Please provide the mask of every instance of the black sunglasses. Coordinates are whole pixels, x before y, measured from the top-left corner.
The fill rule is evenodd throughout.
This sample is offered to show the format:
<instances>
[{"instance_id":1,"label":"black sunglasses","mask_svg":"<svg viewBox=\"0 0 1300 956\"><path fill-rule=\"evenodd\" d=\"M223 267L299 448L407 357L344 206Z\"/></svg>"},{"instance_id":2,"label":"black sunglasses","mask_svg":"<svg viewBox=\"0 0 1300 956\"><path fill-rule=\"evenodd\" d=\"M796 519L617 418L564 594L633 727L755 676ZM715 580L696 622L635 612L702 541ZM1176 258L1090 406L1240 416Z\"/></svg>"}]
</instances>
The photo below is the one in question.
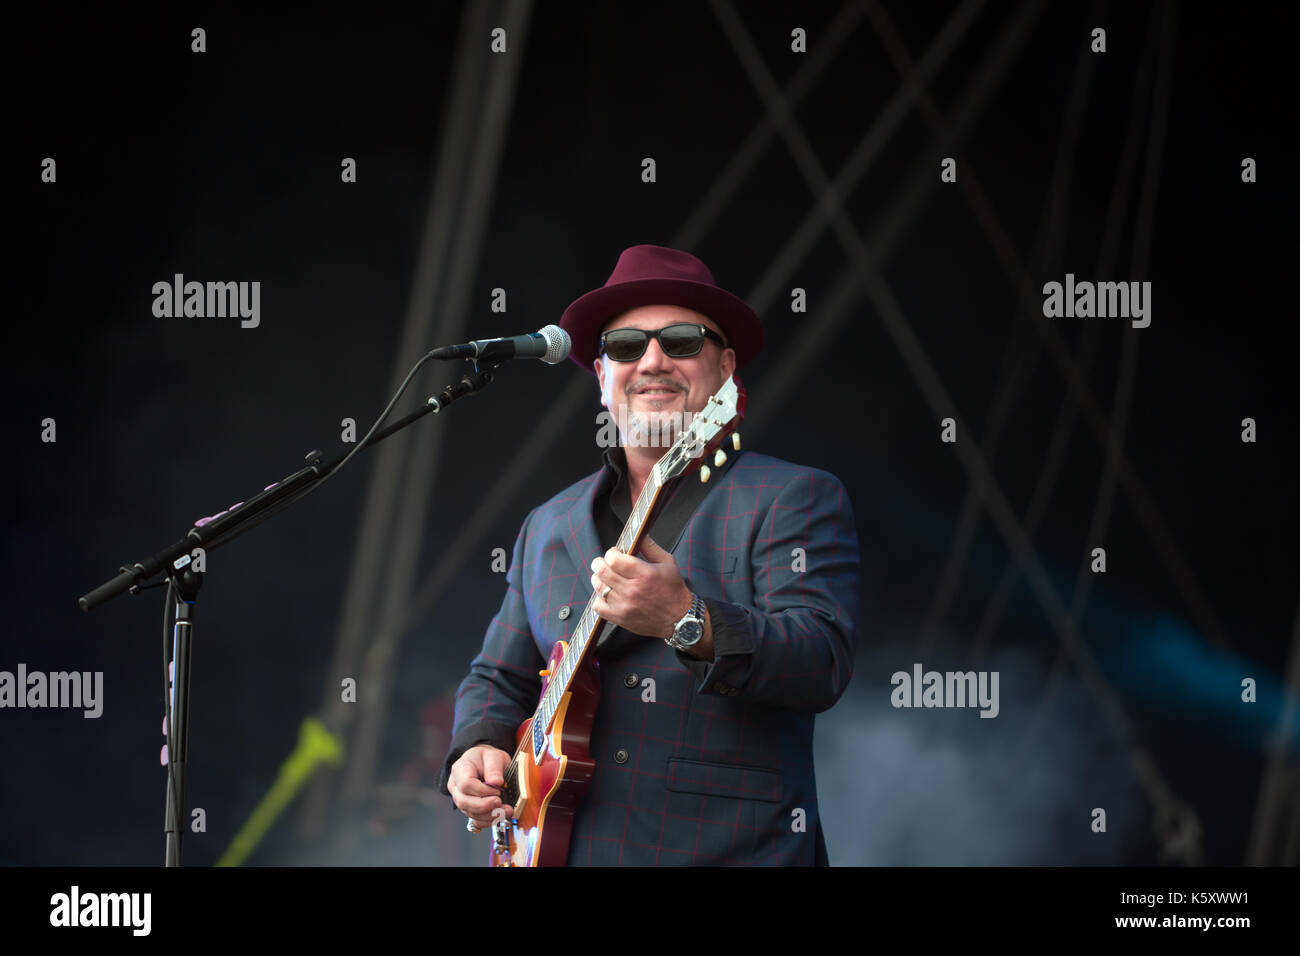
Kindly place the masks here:
<instances>
[{"instance_id":1,"label":"black sunglasses","mask_svg":"<svg viewBox=\"0 0 1300 956\"><path fill-rule=\"evenodd\" d=\"M700 354L706 337L725 349L726 343L720 335L702 324L672 324L653 331L630 328L621 328L601 334L599 354L606 354L615 362L628 362L641 359L652 337L658 340L660 347L666 356L673 358L685 358Z\"/></svg>"}]
</instances>

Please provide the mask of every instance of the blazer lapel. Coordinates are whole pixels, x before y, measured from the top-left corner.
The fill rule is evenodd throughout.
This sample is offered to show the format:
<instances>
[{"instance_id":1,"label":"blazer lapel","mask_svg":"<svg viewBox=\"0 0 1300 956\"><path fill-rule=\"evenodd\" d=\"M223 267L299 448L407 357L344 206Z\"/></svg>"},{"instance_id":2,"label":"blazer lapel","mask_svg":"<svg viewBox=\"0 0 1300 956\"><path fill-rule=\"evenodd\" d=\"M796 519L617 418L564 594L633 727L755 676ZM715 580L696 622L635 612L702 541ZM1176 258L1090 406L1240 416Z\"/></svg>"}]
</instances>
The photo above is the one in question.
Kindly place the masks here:
<instances>
[{"instance_id":1,"label":"blazer lapel","mask_svg":"<svg viewBox=\"0 0 1300 956\"><path fill-rule=\"evenodd\" d=\"M585 585L587 597L590 597L590 566L595 557L603 553L592 516L595 499L607 483L606 473L603 469L591 478L580 492L578 501L568 511L566 519L568 525L564 544L567 552Z\"/></svg>"}]
</instances>

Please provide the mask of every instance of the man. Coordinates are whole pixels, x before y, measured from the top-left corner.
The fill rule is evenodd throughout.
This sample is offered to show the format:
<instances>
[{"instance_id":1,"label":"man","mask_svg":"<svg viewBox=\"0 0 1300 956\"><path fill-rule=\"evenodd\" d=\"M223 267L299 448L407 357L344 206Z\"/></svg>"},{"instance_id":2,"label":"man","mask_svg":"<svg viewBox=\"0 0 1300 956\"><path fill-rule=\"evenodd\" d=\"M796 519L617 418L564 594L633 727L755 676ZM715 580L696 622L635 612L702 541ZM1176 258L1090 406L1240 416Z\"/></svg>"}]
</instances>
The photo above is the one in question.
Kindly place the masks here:
<instances>
[{"instance_id":1,"label":"man","mask_svg":"<svg viewBox=\"0 0 1300 956\"><path fill-rule=\"evenodd\" d=\"M651 469L677 437L675 424L695 411L762 348L762 326L746 303L717 286L709 269L693 255L655 245L625 249L607 283L570 304L559 324L572 335L571 359L597 376L602 403L617 424L625 446L605 451L604 467L528 513L515 544L505 600L458 691L453 738L440 785L474 829L491 826L518 725L533 713L542 685L538 674L556 641L566 639L592 593L601 618L618 626L595 648L602 692L590 742L597 768L573 820L568 865L827 864L813 766L814 715L834 705L852 677L858 610L858 546L849 497L834 475L745 450L733 453L705 485L694 474L670 487L636 556L613 548Z\"/></svg>"}]
</instances>

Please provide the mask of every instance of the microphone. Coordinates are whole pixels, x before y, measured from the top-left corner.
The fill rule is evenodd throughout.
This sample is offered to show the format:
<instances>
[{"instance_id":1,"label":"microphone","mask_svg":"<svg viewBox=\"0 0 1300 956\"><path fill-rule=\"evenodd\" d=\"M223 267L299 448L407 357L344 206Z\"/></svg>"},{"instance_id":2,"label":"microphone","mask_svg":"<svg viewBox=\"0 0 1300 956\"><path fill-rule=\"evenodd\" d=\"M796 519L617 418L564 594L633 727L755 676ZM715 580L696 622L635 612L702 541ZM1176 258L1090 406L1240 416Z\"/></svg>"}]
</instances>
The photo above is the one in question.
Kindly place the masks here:
<instances>
[{"instance_id":1,"label":"microphone","mask_svg":"<svg viewBox=\"0 0 1300 956\"><path fill-rule=\"evenodd\" d=\"M531 334L472 341L467 343L433 349L429 354L432 358L447 360L487 358L538 358L549 364L557 364L568 357L571 346L571 339L567 332L552 323Z\"/></svg>"}]
</instances>

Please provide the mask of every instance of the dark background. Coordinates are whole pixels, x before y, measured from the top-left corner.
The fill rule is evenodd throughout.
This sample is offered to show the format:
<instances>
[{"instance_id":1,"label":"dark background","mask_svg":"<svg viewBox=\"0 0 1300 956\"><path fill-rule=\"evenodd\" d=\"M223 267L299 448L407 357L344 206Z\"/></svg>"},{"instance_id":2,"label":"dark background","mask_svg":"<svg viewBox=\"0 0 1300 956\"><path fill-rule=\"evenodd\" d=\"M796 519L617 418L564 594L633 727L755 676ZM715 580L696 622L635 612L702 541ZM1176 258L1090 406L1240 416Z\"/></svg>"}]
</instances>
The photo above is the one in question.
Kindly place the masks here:
<instances>
[{"instance_id":1,"label":"dark background","mask_svg":"<svg viewBox=\"0 0 1300 956\"><path fill-rule=\"evenodd\" d=\"M1132 755L1140 747L1200 825L1203 862L1244 862L1296 619L1294 365L1294 39L1274 4L1179 6L1044 4L964 135L943 148L914 108L842 201L856 234L870 238L914 176L928 186L888 249L871 253L950 400L943 411L928 402L872 299L859 293L833 333L811 332L850 259L827 228L760 309L768 347L743 373L756 414L742 431L748 448L834 472L850 490L863 554L860 647L853 687L818 723L819 787L833 864L1157 863L1168 859ZM346 416L364 433L386 402L424 225L464 8L445 2L402 14L376 6L278 13L212 8L121 13L51 4L13 24L6 61L8 274L3 669L104 671L104 712L0 710L0 864L154 865L162 861L160 590L80 613L77 596L297 466L311 447L335 451ZM505 55L520 58L518 85L464 323L470 337L516 334L556 321L569 301L604 282L624 246L674 241L766 109L709 4L540 3ZM445 432L417 579L449 557L456 581L402 638L373 795L333 815L326 835L301 839L292 807L250 858L250 863L479 863L479 851L445 798L428 799L453 693L502 595L489 563L533 506L596 468L597 389L542 461L518 460L526 432L580 370L521 361L502 369L491 391L413 429ZM339 684L328 668L373 456L362 455L313 497L209 557L194 662L189 805L207 811L207 831L187 837L187 863L213 864L269 787L325 689ZM971 641L1011 552L983 511L953 604L918 646L971 479L937 422L952 414L973 447L985 432L998 383L1023 373L991 470L1012 508L1024 515L1067 390L1039 335L1021 322L1008 251L1034 290L1061 278L1153 282L1152 325L1139 331L1120 319L1048 319L1072 354L1093 322L1097 357L1084 380L1107 418L1126 417L1122 445L1223 634L1209 636L1122 489L1098 543L1087 527L1106 486L1103 445L1077 421L1033 551L1068 605L1080 563L1102 543L1109 571L1094 578L1080 630L1129 729L1123 733L1059 650L1058 634L1022 577L980 664ZM832 178L901 85L886 30L918 61L958 6L890 3L862 16L793 115ZM778 136L691 248L729 290L751 297L818 199ZM1142 175L1160 113L1150 103L1113 267L1098 273L1099 248L1135 94L1151 100L1161 35L1173 38L1167 123L1151 176ZM891 708L889 675L920 661L929 669L998 668L1002 713ZM153 317L151 286L180 272L195 280L261 281L261 327L242 330L237 319ZM1024 8L986 3L926 90L946 123ZM814 51L841 6L745 3L739 17L779 87L805 62L790 50L790 29L803 26ZM491 531L470 554L446 553L465 516L502 469L527 468L526 489L500 504ZM1093 26L1106 27L1108 52L1094 56L1066 193L1052 188L1071 89ZM1063 198L1058 265L1044 269L1044 211ZM453 377L448 366L424 370L398 408L410 409ZM1141 198L1155 188L1145 268L1133 267ZM1138 342L1132 398L1115 407L1124 340ZM813 333L814 359L777 381ZM958 184L938 182L941 156L958 158ZM1259 681L1259 703L1240 702L1241 678ZM793 286L807 290L808 314L789 311ZM358 182L340 183L342 157L357 159ZM57 159L57 184L39 181L43 157ZM207 29L207 53L190 52L192 27ZM492 288L508 290L508 312L490 311ZM1257 159L1258 183L1240 181L1244 156ZM1092 808L1107 808L1107 833L1090 830ZM658 182L640 181L644 156L656 158ZM1258 422L1258 442L1240 441L1243 417ZM39 440L44 417L57 420L57 443ZM1289 765L1300 751L1293 713Z\"/></svg>"}]
</instances>

